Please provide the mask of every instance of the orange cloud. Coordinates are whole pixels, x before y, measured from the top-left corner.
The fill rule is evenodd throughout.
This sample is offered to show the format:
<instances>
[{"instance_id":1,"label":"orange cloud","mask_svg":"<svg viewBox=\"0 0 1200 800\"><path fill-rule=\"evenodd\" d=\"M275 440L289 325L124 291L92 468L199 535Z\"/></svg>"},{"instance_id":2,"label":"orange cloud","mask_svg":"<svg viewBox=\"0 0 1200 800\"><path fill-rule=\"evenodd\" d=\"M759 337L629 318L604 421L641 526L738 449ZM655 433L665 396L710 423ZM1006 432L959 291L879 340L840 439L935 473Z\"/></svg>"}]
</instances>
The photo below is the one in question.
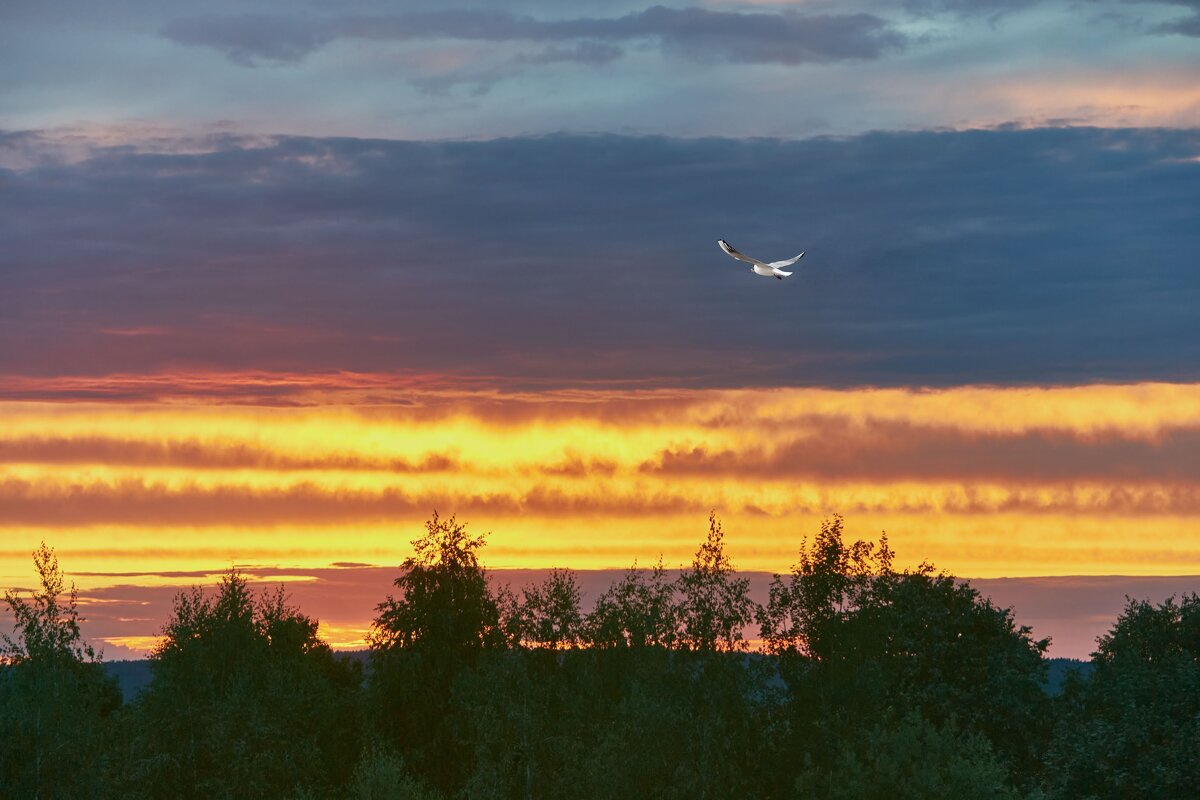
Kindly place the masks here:
<instances>
[{"instance_id":1,"label":"orange cloud","mask_svg":"<svg viewBox=\"0 0 1200 800\"><path fill-rule=\"evenodd\" d=\"M726 518L733 555L743 567L785 570L824 514L840 510L867 538L886 528L900 552L966 575L1181 572L1200 566L1200 384L948 389L562 390L503 392L456 386L452 378L351 374L312 376L231 373L188 377L28 380L25 391L93 396L111 390L105 401L0 401L0 583L27 571L28 552L43 537L84 572L213 570L235 563L313 566L335 562L400 563L409 540L432 509L458 513L482 530L495 530L488 556L500 567L619 567L663 554L670 564L689 559L709 508Z\"/></svg>"},{"instance_id":2,"label":"orange cloud","mask_svg":"<svg viewBox=\"0 0 1200 800\"><path fill-rule=\"evenodd\" d=\"M974 92L993 99L1010 115L1006 119L1029 118L1034 121L1065 117L1093 125L1117 127L1194 127L1200 124L1200 89L1195 80L1194 71L1190 65L1185 68L1126 68L1098 75L1093 72L1065 70L1051 77L1043 73L1000 80L983 87L976 86Z\"/></svg>"},{"instance_id":3,"label":"orange cloud","mask_svg":"<svg viewBox=\"0 0 1200 800\"><path fill-rule=\"evenodd\" d=\"M0 440L0 463L39 464L93 464L144 467L175 467L193 469L253 469L279 471L321 470L326 471L436 472L453 470L458 466L451 456L440 454L428 454L415 461L398 458L361 457L350 453L331 453L308 457L298 454L283 454L242 442L204 442L193 439L152 441L98 436L82 437L30 437Z\"/></svg>"}]
</instances>

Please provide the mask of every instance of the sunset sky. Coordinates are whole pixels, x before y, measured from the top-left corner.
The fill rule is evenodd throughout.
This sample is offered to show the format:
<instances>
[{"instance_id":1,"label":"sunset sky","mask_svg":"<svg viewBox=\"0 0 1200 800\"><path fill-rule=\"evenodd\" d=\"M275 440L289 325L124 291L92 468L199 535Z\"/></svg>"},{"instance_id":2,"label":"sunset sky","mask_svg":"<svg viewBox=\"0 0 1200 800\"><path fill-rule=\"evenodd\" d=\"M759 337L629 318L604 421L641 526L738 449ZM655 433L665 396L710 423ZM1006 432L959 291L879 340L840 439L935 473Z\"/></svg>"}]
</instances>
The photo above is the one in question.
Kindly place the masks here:
<instances>
[{"instance_id":1,"label":"sunset sky","mask_svg":"<svg viewBox=\"0 0 1200 800\"><path fill-rule=\"evenodd\" d=\"M80 587L90 635L114 658L146 652L179 586L210 582L234 564L261 581L284 580L334 645L354 647L433 508L491 534L483 561L517 584L553 565L583 569L591 596L630 563L686 563L717 510L734 560L762 588L831 513L842 513L852 537L888 535L902 566L927 561L979 584L1068 656L1085 657L1128 593L1157 600L1199 586L1200 524L1200 12L1195 0L726 2L650 6L604 0L463 5L422 2L67 2L0 10L0 439L0 587L31 587L31 551L44 539ZM788 281L759 279L717 250L717 237L764 261L808 253Z\"/></svg>"}]
</instances>

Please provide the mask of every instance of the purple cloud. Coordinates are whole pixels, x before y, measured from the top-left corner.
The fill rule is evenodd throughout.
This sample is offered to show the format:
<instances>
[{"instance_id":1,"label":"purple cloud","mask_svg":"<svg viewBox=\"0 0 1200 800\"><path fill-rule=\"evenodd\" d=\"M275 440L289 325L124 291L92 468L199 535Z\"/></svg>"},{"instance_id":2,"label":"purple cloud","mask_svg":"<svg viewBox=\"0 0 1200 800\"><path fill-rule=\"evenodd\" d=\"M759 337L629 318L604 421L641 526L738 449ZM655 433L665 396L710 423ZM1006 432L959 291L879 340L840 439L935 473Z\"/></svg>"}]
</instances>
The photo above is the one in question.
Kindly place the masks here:
<instances>
[{"instance_id":1,"label":"purple cloud","mask_svg":"<svg viewBox=\"0 0 1200 800\"><path fill-rule=\"evenodd\" d=\"M160 32L176 43L214 48L239 65L295 63L337 38L357 38L400 42L436 39L459 39L495 42L576 42L571 48L556 46L543 51L552 61L571 60L587 63L606 63L621 53L611 42L655 39L666 52L675 52L692 59L752 63L800 64L878 58L890 51L903 49L908 40L881 18L868 14L808 15L789 10L771 13L721 12L698 8L678 9L656 6L619 17L542 20L498 10L458 9L379 16L348 16L301 18L256 14L180 18L168 22Z\"/></svg>"}]
</instances>

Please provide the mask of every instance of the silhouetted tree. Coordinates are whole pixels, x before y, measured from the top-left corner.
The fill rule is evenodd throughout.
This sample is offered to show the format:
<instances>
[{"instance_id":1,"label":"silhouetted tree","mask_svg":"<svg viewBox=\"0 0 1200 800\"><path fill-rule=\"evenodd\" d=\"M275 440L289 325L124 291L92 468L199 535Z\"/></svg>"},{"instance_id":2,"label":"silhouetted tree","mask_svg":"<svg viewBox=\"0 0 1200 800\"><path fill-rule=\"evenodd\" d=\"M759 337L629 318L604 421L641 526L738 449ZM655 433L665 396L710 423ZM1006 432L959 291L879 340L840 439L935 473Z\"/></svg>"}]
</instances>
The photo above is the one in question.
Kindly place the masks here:
<instances>
[{"instance_id":1,"label":"silhouetted tree","mask_svg":"<svg viewBox=\"0 0 1200 800\"><path fill-rule=\"evenodd\" d=\"M724 549L722 528L714 513L709 519L709 529L692 562L675 581L667 581L661 562L649 575L631 572L602 595L588 620L601 687L593 694L603 701L596 707L595 743L588 748L579 781L594 788L596 797L754 797L764 728L759 724L763 695L760 673L745 654L744 627L753 620L755 605L748 597L749 581L738 577Z\"/></svg>"},{"instance_id":2,"label":"silhouetted tree","mask_svg":"<svg viewBox=\"0 0 1200 800\"><path fill-rule=\"evenodd\" d=\"M876 575L890 579L893 554L884 535L878 547L860 539L848 545L843 542L843 518L837 514L823 521L812 547L802 543L798 562L787 579L776 575L770 587L768 605L759 612L761 634L768 652L786 659L798 655L819 661L829 658L837 649L837 634L846 612L864 605Z\"/></svg>"},{"instance_id":3,"label":"silhouetted tree","mask_svg":"<svg viewBox=\"0 0 1200 800\"><path fill-rule=\"evenodd\" d=\"M378 745L365 750L350 779L346 795L347 800L437 800L437 795L421 786L409 773L402 758Z\"/></svg>"},{"instance_id":4,"label":"silhouetted tree","mask_svg":"<svg viewBox=\"0 0 1200 800\"><path fill-rule=\"evenodd\" d=\"M586 620L587 639L593 647L604 649L615 648L674 647L678 636L678 622L674 600L675 586L667 578L661 557L648 574L633 565L624 577L600 595Z\"/></svg>"},{"instance_id":5,"label":"silhouetted tree","mask_svg":"<svg viewBox=\"0 0 1200 800\"><path fill-rule=\"evenodd\" d=\"M707 652L733 652L747 649L743 634L744 628L753 622L759 609L749 596L749 580L737 577L731 561L724 550L723 529L714 511L709 517L709 530L707 538L700 546L690 567L682 571L676 584L678 598L677 617L680 625L679 640L688 650Z\"/></svg>"},{"instance_id":6,"label":"silhouetted tree","mask_svg":"<svg viewBox=\"0 0 1200 800\"><path fill-rule=\"evenodd\" d=\"M412 541L415 554L401 564L401 574L393 583L401 592L381 602L368 641L372 651L369 686L370 700L379 733L405 755L418 777L445 795L458 790L463 782L472 747L457 732L467 726L463 713L453 702L453 688L465 672L475 667L485 651L502 651L510 640L478 556L486 538L470 536L454 516L444 520L435 512L425 525L425 535Z\"/></svg>"},{"instance_id":7,"label":"silhouetted tree","mask_svg":"<svg viewBox=\"0 0 1200 800\"><path fill-rule=\"evenodd\" d=\"M540 646L532 650L488 653L473 669L463 673L455 686L454 701L459 710L458 739L471 742L470 757L459 765L467 774L460 796L466 798L546 798L587 796L587 791L579 783L579 765L587 756L597 727L607 719L598 692L598 678L588 651L573 649L554 650Z\"/></svg>"},{"instance_id":8,"label":"silhouetted tree","mask_svg":"<svg viewBox=\"0 0 1200 800\"><path fill-rule=\"evenodd\" d=\"M554 572L546 581L523 592L524 648L479 660L477 667L461 677L454 697L475 745L463 798L647 797L652 798L753 797L763 728L757 724L762 691L742 649L742 628L749 619L748 581L738 578L723 548L721 528L715 517L691 567L676 581L669 580L661 563L647 573L632 569L600 596L585 625L589 647L569 648L569 632L578 620L579 591L570 572Z\"/></svg>"},{"instance_id":9,"label":"silhouetted tree","mask_svg":"<svg viewBox=\"0 0 1200 800\"><path fill-rule=\"evenodd\" d=\"M588 718L591 706L581 679L586 683L589 673L586 657L577 650L583 639L583 618L580 610L581 592L573 572L555 569L541 582L524 588L519 599L507 589L495 593L505 627L511 634L512 652L490 650L469 670L463 672L455 688L454 699L468 723L473 746L472 768L461 793L463 797L555 797L578 793L572 786L572 764L580 755L588 734L579 725Z\"/></svg>"},{"instance_id":10,"label":"silhouetted tree","mask_svg":"<svg viewBox=\"0 0 1200 800\"><path fill-rule=\"evenodd\" d=\"M473 537L467 534L465 524L458 524L454 515L443 521L435 510L426 527L426 534L410 542L416 552L401 564L402 574L393 583L401 592L398 597L389 596L377 608L378 613L369 636L369 645L378 656L401 650L423 653L427 658L446 659L448 664L472 660L482 649L504 645L497 605L488 585L486 574L478 561L478 552L485 543L485 536Z\"/></svg>"},{"instance_id":11,"label":"silhouetted tree","mask_svg":"<svg viewBox=\"0 0 1200 800\"><path fill-rule=\"evenodd\" d=\"M581 591L573 572L555 568L542 583L525 588L519 611L520 619L521 640L526 644L554 651L578 646L584 641L584 619L580 609Z\"/></svg>"},{"instance_id":12,"label":"silhouetted tree","mask_svg":"<svg viewBox=\"0 0 1200 800\"><path fill-rule=\"evenodd\" d=\"M1048 782L1054 796L1065 798L1103 798L1116 797L1195 798L1200 784L1200 597L1193 592L1177 602L1171 598L1156 607L1148 601L1130 599L1112 629L1099 639L1088 681L1069 681L1061 703L1058 733L1049 759Z\"/></svg>"},{"instance_id":13,"label":"silhouetted tree","mask_svg":"<svg viewBox=\"0 0 1200 800\"><path fill-rule=\"evenodd\" d=\"M803 542L792 573L774 578L766 608L756 607L724 548L723 530L715 514L691 563L672 581L660 560L650 571L632 568L604 591L586 616L576 574L560 569L519 592L490 586L479 558L485 539L434 513L374 620L367 684L357 663L336 657L317 635L318 623L287 604L282 588L259 596L233 571L215 594L180 592L151 661L152 681L132 704L119 711L119 694L80 632L76 597L44 544L33 556L41 584L30 599L15 591L5 594L16 631L0 638L0 800L89 797L358 799L711 798L1024 798L1195 797L1200 776L1200 597L1194 594L1156 606L1132 599L1112 630L1099 640L1091 679L1069 675L1061 697L1047 698L1042 688L1047 644L965 583L925 565L898 572L888 541L846 543L841 516L825 520L813 543ZM765 652L750 653L743 629L753 615L759 622Z\"/></svg>"},{"instance_id":14,"label":"silhouetted tree","mask_svg":"<svg viewBox=\"0 0 1200 800\"><path fill-rule=\"evenodd\" d=\"M232 571L223 578L215 598L197 588L176 595L172 616L162 630L163 638L152 656L152 680L132 708L133 729L127 791L129 795L167 798L280 797L301 787L324 788L343 785L357 757L360 728L357 695L362 673L349 663L336 658L317 634L318 622L287 605L283 589L256 598L243 577Z\"/></svg>"},{"instance_id":15,"label":"silhouetted tree","mask_svg":"<svg viewBox=\"0 0 1200 800\"><path fill-rule=\"evenodd\" d=\"M793 797L808 800L925 800L932 798L970 798L974 800L1019 800L1023 796L1010 785L1006 766L993 752L987 739L978 734L959 731L952 725L941 728L912 713L900 719L870 726L856 736L848 736L837 743L837 753L828 768L808 767L797 777Z\"/></svg>"},{"instance_id":16,"label":"silhouetted tree","mask_svg":"<svg viewBox=\"0 0 1200 800\"><path fill-rule=\"evenodd\" d=\"M967 585L924 564L914 571L895 572L885 536L877 546L861 541L846 546L842 541L842 519L836 517L826 522L812 548L802 547L799 561L789 579L776 578L761 622L768 651L781 657L782 676L788 683L792 717L792 747L826 762L838 755L834 742L882 719L887 713L915 711L937 726L956 723L968 732L982 733L1016 776L1031 781L1038 768L1037 755L1045 740L1042 654L1050 642L1032 640L1029 628L1015 626L1010 609L998 609Z\"/></svg>"},{"instance_id":17,"label":"silhouetted tree","mask_svg":"<svg viewBox=\"0 0 1200 800\"><path fill-rule=\"evenodd\" d=\"M68 590L54 551L43 544L32 554L40 585L27 601L16 591L5 592L4 601L15 619L13 636L0 634L0 797L45 800L53 798L91 798L101 794L103 747L109 731L111 716L120 704L120 695L115 682L105 676L99 655L82 638L75 585Z\"/></svg>"}]
</instances>

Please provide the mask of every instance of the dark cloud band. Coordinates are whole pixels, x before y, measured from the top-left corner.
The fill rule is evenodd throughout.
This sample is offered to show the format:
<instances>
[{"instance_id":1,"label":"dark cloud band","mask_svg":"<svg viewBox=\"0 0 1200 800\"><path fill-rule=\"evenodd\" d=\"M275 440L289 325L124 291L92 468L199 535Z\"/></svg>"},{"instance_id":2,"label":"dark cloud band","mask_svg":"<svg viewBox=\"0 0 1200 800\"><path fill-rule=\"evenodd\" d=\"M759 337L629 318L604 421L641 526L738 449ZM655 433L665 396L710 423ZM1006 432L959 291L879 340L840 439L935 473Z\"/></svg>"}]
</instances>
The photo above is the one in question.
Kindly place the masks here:
<instances>
[{"instance_id":1,"label":"dark cloud band","mask_svg":"<svg viewBox=\"0 0 1200 800\"><path fill-rule=\"evenodd\" d=\"M621 54L611 43L646 39L658 40L664 49L696 59L751 63L795 64L878 58L888 51L904 48L907 39L880 18L869 14L805 15L789 10L773 13L748 13L656 6L619 17L542 20L498 10L470 9L418 12L386 16L344 16L315 19L256 14L179 18L164 25L162 34L176 43L214 48L244 67L261 63L295 63L338 37L394 41L453 39L498 42L577 42L572 49L553 47L528 60L572 60L587 63L605 63Z\"/></svg>"},{"instance_id":2,"label":"dark cloud band","mask_svg":"<svg viewBox=\"0 0 1200 800\"><path fill-rule=\"evenodd\" d=\"M566 135L464 142L289 138L211 141L208 151L178 154L100 147L79 163L52 161L0 176L0 374L38 376L227 372L460 374L506 388L568 386L937 385L1189 381L1200 379L1200 227L1200 136L1193 130L1032 129L933 133L882 133L839 139L737 141ZM780 258L808 249L803 269L786 283L759 281L716 249L718 236L759 257Z\"/></svg>"},{"instance_id":3,"label":"dark cloud band","mask_svg":"<svg viewBox=\"0 0 1200 800\"><path fill-rule=\"evenodd\" d=\"M994 481L1009 485L1046 485L1098 482L1128 485L1171 483L1200 485L1200 428L1164 428L1147 437L1116 431L1081 433L1062 430L1040 430L1000 433L879 421L857 423L833 415L788 421L786 428L755 438L771 440L771 448L752 443L739 450L714 449L701 445L667 448L635 467L642 474L678 478L693 476L748 479L887 482L892 481ZM0 440L0 464L83 465L201 470L258 470L283 473L309 471L371 472L388 474L449 473L466 476L490 473L449 455L435 454L415 459L369 457L352 451L308 456L291 455L243 442L216 443L191 440L144 440L89 436L74 438L31 437ZM569 454L558 461L513 467L526 481L539 475L603 481L626 469L615 461Z\"/></svg>"}]
</instances>

